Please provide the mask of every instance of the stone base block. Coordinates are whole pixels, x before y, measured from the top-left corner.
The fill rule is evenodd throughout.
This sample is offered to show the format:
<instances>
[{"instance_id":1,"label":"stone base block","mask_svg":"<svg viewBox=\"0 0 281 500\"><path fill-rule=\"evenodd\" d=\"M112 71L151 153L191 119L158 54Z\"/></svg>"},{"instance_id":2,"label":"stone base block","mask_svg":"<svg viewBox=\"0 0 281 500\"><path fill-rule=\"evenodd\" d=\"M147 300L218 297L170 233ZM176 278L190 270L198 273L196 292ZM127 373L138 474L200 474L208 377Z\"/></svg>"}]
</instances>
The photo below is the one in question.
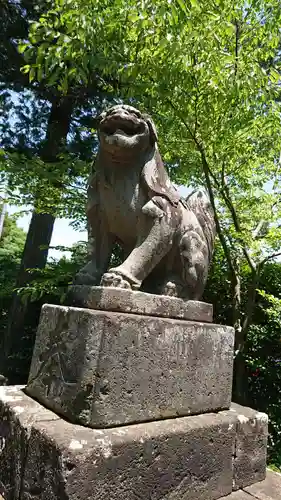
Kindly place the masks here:
<instances>
[{"instance_id":1,"label":"stone base block","mask_svg":"<svg viewBox=\"0 0 281 500\"><path fill-rule=\"evenodd\" d=\"M249 495L251 500L254 498L258 500L281 500L281 474L267 470L266 479L263 481L254 484L244 489Z\"/></svg>"},{"instance_id":2,"label":"stone base block","mask_svg":"<svg viewBox=\"0 0 281 500\"><path fill-rule=\"evenodd\" d=\"M199 301L189 300L185 300L173 297L123 289L111 287L76 285L70 287L68 295L68 305L79 307L117 312L121 312L130 313L153 316L175 318L204 322L213 322L213 308L212 304Z\"/></svg>"},{"instance_id":3,"label":"stone base block","mask_svg":"<svg viewBox=\"0 0 281 500\"><path fill-rule=\"evenodd\" d=\"M0 492L5 500L17 500L20 498L22 479L24 475L25 464L30 436L34 425L38 422L42 423L45 421L51 422L60 419L57 415L43 407L31 398L27 397L22 391L23 387L15 386L7 386L5 387L0 387Z\"/></svg>"},{"instance_id":4,"label":"stone base block","mask_svg":"<svg viewBox=\"0 0 281 500\"><path fill-rule=\"evenodd\" d=\"M43 500L130 500L134 499L143 500L214 500L228 495L232 492L234 475L239 479L240 469L235 469L237 435L242 418L248 410L240 407L235 407L228 411L125 426L111 429L90 429L66 422L33 400L17 387L2 387L0 391L0 492L6 500L29 500L36 498ZM264 432L265 416L256 413L256 422L250 419L257 432Z\"/></svg>"},{"instance_id":5,"label":"stone base block","mask_svg":"<svg viewBox=\"0 0 281 500\"><path fill-rule=\"evenodd\" d=\"M281 474L268 470L266 475L266 479L260 482L258 482L247 488L232 493L220 500L281 500Z\"/></svg>"},{"instance_id":6,"label":"stone base block","mask_svg":"<svg viewBox=\"0 0 281 500\"><path fill-rule=\"evenodd\" d=\"M92 427L108 427L220 410L229 408L231 400L234 332L231 327L182 320L59 306L45 305L42 309L27 389L29 394L50 408L77 423Z\"/></svg>"},{"instance_id":7,"label":"stone base block","mask_svg":"<svg viewBox=\"0 0 281 500\"><path fill-rule=\"evenodd\" d=\"M232 404L232 409L237 415L237 426L234 453L234 468L233 481L234 489L243 488L251 484L264 480L266 473L266 457L268 430L268 420L267 415L255 411L249 408L242 408L238 405Z\"/></svg>"}]
</instances>

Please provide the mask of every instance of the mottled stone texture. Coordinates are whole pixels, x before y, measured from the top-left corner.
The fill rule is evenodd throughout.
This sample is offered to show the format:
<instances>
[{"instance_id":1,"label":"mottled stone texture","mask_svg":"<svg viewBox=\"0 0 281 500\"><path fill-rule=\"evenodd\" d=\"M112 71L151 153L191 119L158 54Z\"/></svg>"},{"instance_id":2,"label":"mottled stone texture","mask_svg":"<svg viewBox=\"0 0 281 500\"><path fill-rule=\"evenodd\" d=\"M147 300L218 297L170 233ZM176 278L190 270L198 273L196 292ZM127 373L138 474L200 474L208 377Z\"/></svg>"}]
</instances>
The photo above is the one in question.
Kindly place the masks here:
<instances>
[{"instance_id":1,"label":"mottled stone texture","mask_svg":"<svg viewBox=\"0 0 281 500\"><path fill-rule=\"evenodd\" d=\"M135 290L140 288L144 291L189 299L198 300L202 297L214 248L215 224L213 209L208 196L204 191L196 191L190 194L187 199L183 199L170 180L161 158L157 144L157 132L152 119L131 106L123 105L116 105L103 113L97 121L99 148L92 174L89 180L88 191L87 215L89 235L89 261L78 274L75 279L75 284L109 286ZM119 266L108 269L115 241L119 243L123 250L125 259Z\"/></svg>"},{"instance_id":2,"label":"mottled stone texture","mask_svg":"<svg viewBox=\"0 0 281 500\"><path fill-rule=\"evenodd\" d=\"M233 493L222 498L220 499L223 500L253 500L253 496L252 498L249 494L242 490L241 490L233 492Z\"/></svg>"},{"instance_id":3,"label":"mottled stone texture","mask_svg":"<svg viewBox=\"0 0 281 500\"><path fill-rule=\"evenodd\" d=\"M19 387L7 386L9 387L0 387L0 492L3 496L4 500L17 500L20 494L26 454L32 427L38 420L39 422L59 420L58 416L46 409L24 394Z\"/></svg>"},{"instance_id":4,"label":"mottled stone texture","mask_svg":"<svg viewBox=\"0 0 281 500\"><path fill-rule=\"evenodd\" d=\"M246 486L265 479L266 471L266 457L268 430L268 418L266 414L258 412L249 408L242 407L238 405L232 404L232 410L234 410L237 416L237 429L235 442L234 461L234 489L244 488Z\"/></svg>"},{"instance_id":5,"label":"mottled stone texture","mask_svg":"<svg viewBox=\"0 0 281 500\"><path fill-rule=\"evenodd\" d=\"M220 500L281 500L281 474L267 470L266 479L262 481L256 483L248 487L243 490L236 491L231 494L224 497Z\"/></svg>"},{"instance_id":6,"label":"mottled stone texture","mask_svg":"<svg viewBox=\"0 0 281 500\"><path fill-rule=\"evenodd\" d=\"M43 500L51 500L65 497L71 499L129 500L136 498L145 500L149 498L160 499L181 499L186 495L191 500L217 498L231 491L232 474L231 467L231 445L234 435L231 416L206 415L198 417L189 417L123 427L115 430L110 429L101 431L79 428L61 421L57 423L36 425L31 436L25 470L23 485L23 500L32 499L31 492L36 487ZM40 474L44 476L44 480L40 482ZM59 485L63 485L59 492L58 496Z\"/></svg>"},{"instance_id":7,"label":"mottled stone texture","mask_svg":"<svg viewBox=\"0 0 281 500\"><path fill-rule=\"evenodd\" d=\"M109 311L121 312L162 317L176 318L204 322L212 322L213 318L213 306L207 303L193 300L183 300L178 298L123 289L110 287L98 287L82 285L77 285L70 288L68 299L70 301L69 305Z\"/></svg>"},{"instance_id":8,"label":"mottled stone texture","mask_svg":"<svg viewBox=\"0 0 281 500\"><path fill-rule=\"evenodd\" d=\"M0 392L0 440L1 444L0 463L1 493L5 500L33 500L37 498L41 500L149 500L213 500L226 496L226 500L247 500L247 495L239 491L228 497L233 487L233 474L238 481L241 469L235 470L235 443L239 439L240 425L243 415L245 420L249 418L249 409L234 406L228 411L125 426L109 429L90 429L66 422L34 401L18 388L5 387ZM280 475L246 488L250 495L261 500L280 500ZM250 419L257 432L264 433L258 423L263 419L256 411L256 417L252 415ZM252 444L251 453L256 451Z\"/></svg>"},{"instance_id":9,"label":"mottled stone texture","mask_svg":"<svg viewBox=\"0 0 281 500\"><path fill-rule=\"evenodd\" d=\"M140 500L148 498L174 500L185 498L192 500L211 500L230 493L232 488L232 450L235 433L234 419L230 411L227 415L211 414L126 426L118 428L101 430L85 428L66 422L61 419L48 422L45 418L41 422L35 419L27 438L28 446L25 458L20 500L30 500L35 497L44 500L92 500L130 500L136 498ZM25 400L18 403L24 412L29 398L24 396ZM38 404L39 412L42 407Z\"/></svg>"},{"instance_id":10,"label":"mottled stone texture","mask_svg":"<svg viewBox=\"0 0 281 500\"><path fill-rule=\"evenodd\" d=\"M266 479L264 481L253 484L244 490L250 495L250 499L253 500L253 498L260 500L281 500L281 474L275 473L268 470Z\"/></svg>"},{"instance_id":11,"label":"mottled stone texture","mask_svg":"<svg viewBox=\"0 0 281 500\"><path fill-rule=\"evenodd\" d=\"M232 328L223 326L163 318L48 305L43 307L38 331L27 389L28 393L50 408L68 417L71 421L94 427L108 427L128 423L154 420L229 408L231 400L231 390L234 334Z\"/></svg>"}]
</instances>

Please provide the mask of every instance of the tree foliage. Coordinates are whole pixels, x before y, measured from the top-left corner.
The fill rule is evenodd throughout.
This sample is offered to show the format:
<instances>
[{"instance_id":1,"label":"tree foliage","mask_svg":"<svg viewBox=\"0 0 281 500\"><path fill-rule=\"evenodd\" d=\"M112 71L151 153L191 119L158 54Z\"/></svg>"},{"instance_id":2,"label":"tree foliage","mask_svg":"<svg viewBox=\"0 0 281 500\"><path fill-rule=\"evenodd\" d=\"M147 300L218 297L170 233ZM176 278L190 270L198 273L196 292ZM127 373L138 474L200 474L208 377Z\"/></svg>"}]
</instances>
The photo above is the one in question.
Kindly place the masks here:
<instances>
[{"instance_id":1,"label":"tree foliage","mask_svg":"<svg viewBox=\"0 0 281 500\"><path fill-rule=\"evenodd\" d=\"M217 206L223 232L227 235L227 243L234 255L242 253L250 266L279 248L280 228L275 222L279 220L280 141L278 52L279 38L280 2L253 1L248 3L227 1L211 2L132 2L88 2L76 1L62 2L58 0L51 3L55 7L31 26L29 41L21 48L30 54L36 54L37 58L32 67L38 78L44 55L46 78L50 78L56 72L56 81L62 86L62 74L68 83L86 78L96 66L106 73L119 72L124 95L138 97L154 111L160 126L165 127L165 135L162 140L167 162L180 148L179 167L174 169L175 179L182 182L210 183L212 191L218 201ZM95 48L94 57L90 56Z\"/></svg>"},{"instance_id":2,"label":"tree foliage","mask_svg":"<svg viewBox=\"0 0 281 500\"><path fill-rule=\"evenodd\" d=\"M26 69L31 81L35 79L56 82L60 91L67 92L68 87L78 82L86 84L93 71L98 71L103 78L116 74L123 97L129 101L137 98L153 113L162 132L161 149L175 179L180 183L206 185L214 209L218 235L227 265L232 299L231 323L236 328L237 378L237 397L243 401L243 374L245 343L251 322L262 269L266 262L279 254L281 233L280 220L280 154L281 148L279 91L279 59L281 5L277 0L266 1L256 0L234 2L230 0L197 1L161 0L84 2L53 0L50 4L50 10L31 26L28 39L20 46L27 59ZM247 287L247 305L242 304L243 286ZM248 270L251 278L246 282L241 278Z\"/></svg>"},{"instance_id":3,"label":"tree foliage","mask_svg":"<svg viewBox=\"0 0 281 500\"><path fill-rule=\"evenodd\" d=\"M13 217L6 214L4 223L3 232L0 241L0 308L1 312L0 321L0 330L1 328L0 345L2 340L5 326L6 328L8 310L10 303L12 294L15 287L16 279L20 264L21 256L24 246L26 236L24 231L16 225L16 221Z\"/></svg>"},{"instance_id":4,"label":"tree foliage","mask_svg":"<svg viewBox=\"0 0 281 500\"><path fill-rule=\"evenodd\" d=\"M0 11L5 21L3 43L0 50L0 57L2 64L0 72L0 105L3 112L0 122L0 179L5 185L6 201L19 205L31 204L33 211L16 284L19 289L34 281L35 273L30 268L45 269L55 218L64 216L72 217L75 212L76 224L84 223L85 186L89 168L89 152L92 156L96 138L85 131L82 124L89 121L89 117L96 113L104 98L112 98L107 91L107 85L94 74L86 86L78 83L68 88L67 94L48 82L32 80L21 68L24 63L23 56L19 48L19 39L27 39L30 22L40 18L47 4L45 0L35 3L28 0L6 0L0 7ZM5 336L5 358L0 369L10 371L10 379L16 368L18 379L13 382L24 382L28 372L28 363L25 363L25 374L20 368L20 358L26 339L31 340L25 327L26 317L33 317L35 324L40 310L32 303L31 310L27 301L23 304L18 294L14 294L9 315L8 327ZM15 361L15 366L11 364L8 360Z\"/></svg>"}]
</instances>

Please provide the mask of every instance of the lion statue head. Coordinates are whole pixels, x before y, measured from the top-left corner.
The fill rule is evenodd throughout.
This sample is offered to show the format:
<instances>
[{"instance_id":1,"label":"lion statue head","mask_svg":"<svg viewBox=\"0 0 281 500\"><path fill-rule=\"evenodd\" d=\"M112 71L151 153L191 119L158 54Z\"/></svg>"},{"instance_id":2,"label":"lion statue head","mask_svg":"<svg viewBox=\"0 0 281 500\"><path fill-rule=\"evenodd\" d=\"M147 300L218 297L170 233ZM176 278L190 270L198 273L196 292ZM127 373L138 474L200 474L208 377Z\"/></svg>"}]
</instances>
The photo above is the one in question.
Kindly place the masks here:
<instances>
[{"instance_id":1,"label":"lion statue head","mask_svg":"<svg viewBox=\"0 0 281 500\"><path fill-rule=\"evenodd\" d=\"M132 106L122 104L116 105L103 112L98 119L98 136L100 144L99 151L99 165L109 164L113 164L121 166L129 163L133 169L136 165L141 165L142 169L140 178L148 188L149 196L160 195L169 200L173 205L177 205L180 199L179 194L170 181L168 174L163 164L157 145L157 133L155 125L150 116L142 113ZM105 162L100 157L107 158Z\"/></svg>"},{"instance_id":2,"label":"lion statue head","mask_svg":"<svg viewBox=\"0 0 281 500\"><path fill-rule=\"evenodd\" d=\"M157 141L157 135L155 126L151 118L147 115L143 114L138 110L130 105L116 105L103 112L99 118L98 135L101 149L113 154L119 153L123 155L130 152L134 153L136 149L140 151L144 151L154 146Z\"/></svg>"}]
</instances>

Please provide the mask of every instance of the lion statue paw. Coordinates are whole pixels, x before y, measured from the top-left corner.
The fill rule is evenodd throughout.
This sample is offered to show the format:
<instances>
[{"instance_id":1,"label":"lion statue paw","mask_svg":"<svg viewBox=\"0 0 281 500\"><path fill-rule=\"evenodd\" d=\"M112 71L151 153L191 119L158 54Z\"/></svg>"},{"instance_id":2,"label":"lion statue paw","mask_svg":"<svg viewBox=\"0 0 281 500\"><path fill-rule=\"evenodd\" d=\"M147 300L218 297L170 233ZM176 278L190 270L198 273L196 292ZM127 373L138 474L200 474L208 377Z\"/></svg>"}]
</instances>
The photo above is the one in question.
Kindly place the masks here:
<instances>
[{"instance_id":1,"label":"lion statue paw","mask_svg":"<svg viewBox=\"0 0 281 500\"><path fill-rule=\"evenodd\" d=\"M100 286L117 288L130 289L131 291L131 286L129 282L124 277L119 274L112 272L106 272L102 277L101 281Z\"/></svg>"}]
</instances>

